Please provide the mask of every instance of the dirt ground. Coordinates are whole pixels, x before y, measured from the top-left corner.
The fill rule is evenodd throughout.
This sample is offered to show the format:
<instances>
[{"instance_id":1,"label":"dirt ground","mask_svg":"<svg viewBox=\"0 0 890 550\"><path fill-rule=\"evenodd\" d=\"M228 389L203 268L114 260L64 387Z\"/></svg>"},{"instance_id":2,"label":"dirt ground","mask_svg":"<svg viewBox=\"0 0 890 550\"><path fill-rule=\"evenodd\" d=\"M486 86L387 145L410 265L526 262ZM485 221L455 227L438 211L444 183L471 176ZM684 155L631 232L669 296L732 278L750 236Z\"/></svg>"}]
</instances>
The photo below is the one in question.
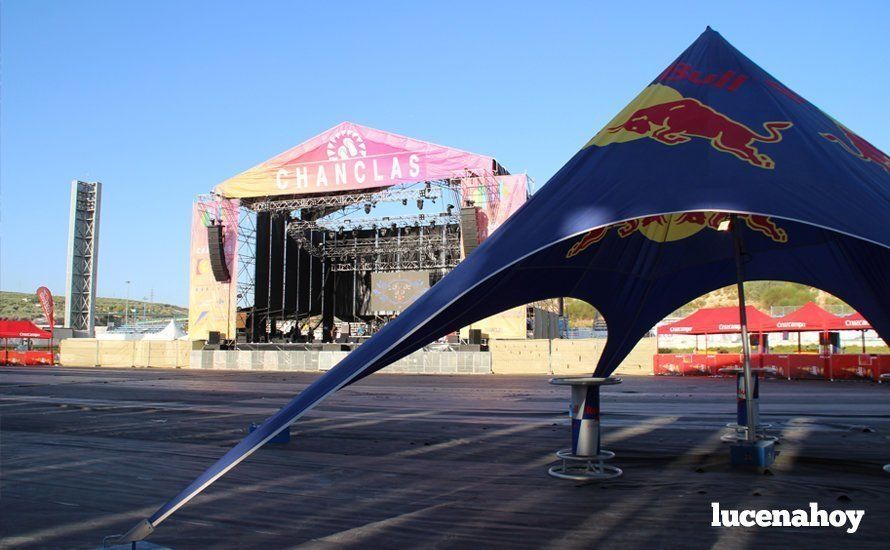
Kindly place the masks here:
<instances>
[{"instance_id":1,"label":"dirt ground","mask_svg":"<svg viewBox=\"0 0 890 550\"><path fill-rule=\"evenodd\" d=\"M721 442L722 425L735 419L734 378L626 377L621 385L603 388L604 447L613 450L626 474L618 480L583 484L553 479L545 473L555 450L569 446L568 388L551 386L541 377L375 375L335 395L294 425L291 444L262 449L159 526L150 541L171 548L413 547L592 548L887 547L890 536L890 477L880 467L890 461L890 384L768 381L761 385L761 415L781 436L780 456L769 475L732 471L727 444ZM249 423L264 419L315 378L315 374L137 369L0 368L0 548L99 548L104 536L121 533L169 499L243 436ZM816 501L824 509L865 509L857 534L834 528L711 528L711 502L725 509L797 509Z\"/></svg>"}]
</instances>

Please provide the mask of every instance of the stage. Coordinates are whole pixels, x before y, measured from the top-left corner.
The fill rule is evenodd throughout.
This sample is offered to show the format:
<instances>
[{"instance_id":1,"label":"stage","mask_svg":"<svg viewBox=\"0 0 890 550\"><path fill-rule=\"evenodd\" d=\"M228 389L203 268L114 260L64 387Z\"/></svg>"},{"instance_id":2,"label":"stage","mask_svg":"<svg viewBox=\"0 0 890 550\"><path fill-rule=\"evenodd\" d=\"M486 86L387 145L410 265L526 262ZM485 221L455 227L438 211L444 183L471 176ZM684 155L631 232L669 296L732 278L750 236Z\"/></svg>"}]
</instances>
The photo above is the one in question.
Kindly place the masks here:
<instances>
[{"instance_id":1,"label":"stage","mask_svg":"<svg viewBox=\"0 0 890 550\"><path fill-rule=\"evenodd\" d=\"M604 389L602 403L605 444L626 475L614 482L582 485L552 479L545 473L555 450L568 444L567 390L549 385L544 377L492 376L420 377L377 374L337 393L296 424L289 446L261 450L168 520L149 541L174 548L315 547L341 546L387 548L423 547L684 547L834 546L881 547L890 535L886 489L890 479L880 468L890 460L890 385L771 380L761 383L762 416L777 427L784 439L772 475L762 476L731 471L720 428L735 417L735 380L712 378L626 377L623 384ZM319 374L140 369L6 368L0 371L3 469L0 523L4 548L61 547L98 548L103 535L121 533L179 489L242 437L247 424L270 415ZM797 508L817 501L823 509L865 509L865 515L855 536L838 529L722 529L710 527L712 501L726 508Z\"/></svg>"}]
</instances>

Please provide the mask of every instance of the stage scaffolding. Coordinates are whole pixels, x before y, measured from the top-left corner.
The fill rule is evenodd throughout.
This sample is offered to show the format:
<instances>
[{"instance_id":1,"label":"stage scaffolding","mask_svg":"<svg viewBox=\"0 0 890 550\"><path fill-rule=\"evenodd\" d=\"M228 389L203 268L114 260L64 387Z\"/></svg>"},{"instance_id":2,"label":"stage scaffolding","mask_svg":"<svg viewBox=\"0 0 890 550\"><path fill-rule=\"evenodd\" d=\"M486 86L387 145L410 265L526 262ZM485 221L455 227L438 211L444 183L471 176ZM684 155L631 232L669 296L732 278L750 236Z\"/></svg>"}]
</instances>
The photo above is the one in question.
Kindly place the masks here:
<instances>
[{"instance_id":1,"label":"stage scaffolding","mask_svg":"<svg viewBox=\"0 0 890 550\"><path fill-rule=\"evenodd\" d=\"M236 283L237 299L236 303L239 310L252 308L254 301L256 250L256 212L243 206L239 209L238 224L238 244L237 248L238 268Z\"/></svg>"},{"instance_id":2,"label":"stage scaffolding","mask_svg":"<svg viewBox=\"0 0 890 550\"><path fill-rule=\"evenodd\" d=\"M467 250L462 243L461 207L474 207L496 212L500 199L497 173L479 174L460 174L454 178L364 190L359 192L340 192L283 198L269 197L241 200L238 223L238 242L237 307L249 325L258 323L259 329L249 329L254 336L286 326L289 321L300 323L319 314L327 327L334 320L332 293L340 292L329 281L336 275L351 272L351 311L353 319L358 313L355 304L362 301L356 292L369 292L368 273L425 270L430 272L432 281L438 280L459 264ZM258 220L262 217L271 226L274 236L283 222L285 246L296 245L300 252L294 256L287 252L283 265L268 263L272 278L284 279L283 288L270 288L265 278L263 291L270 294L263 306L257 307L257 258ZM288 285L296 286L297 305L287 304ZM276 299L279 289L285 294L281 300ZM314 257L315 267L305 261ZM270 262L265 249L263 262ZM267 224L263 239L269 239ZM289 260L295 263L290 269L286 264Z\"/></svg>"}]
</instances>

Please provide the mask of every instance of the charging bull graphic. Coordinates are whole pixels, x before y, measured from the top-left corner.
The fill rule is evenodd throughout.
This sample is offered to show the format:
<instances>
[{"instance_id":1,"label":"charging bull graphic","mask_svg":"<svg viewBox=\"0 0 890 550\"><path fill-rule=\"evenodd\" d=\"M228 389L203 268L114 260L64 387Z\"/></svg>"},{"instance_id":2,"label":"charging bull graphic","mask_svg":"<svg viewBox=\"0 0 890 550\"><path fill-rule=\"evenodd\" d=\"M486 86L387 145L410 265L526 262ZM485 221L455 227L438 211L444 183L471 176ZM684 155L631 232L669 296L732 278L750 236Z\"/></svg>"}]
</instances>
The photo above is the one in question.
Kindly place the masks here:
<instances>
[{"instance_id":1,"label":"charging bull graphic","mask_svg":"<svg viewBox=\"0 0 890 550\"><path fill-rule=\"evenodd\" d=\"M884 169L885 171L890 172L890 157L864 139L843 125L835 121L835 123L850 143L831 133L820 133L822 137L839 145L848 153L856 157L865 162L873 162Z\"/></svg>"},{"instance_id":2,"label":"charging bull graphic","mask_svg":"<svg viewBox=\"0 0 890 550\"><path fill-rule=\"evenodd\" d=\"M648 239L658 242L672 242L690 237L704 229L718 230L721 223L731 215L723 212L707 212L697 211L644 217L626 221L613 226L594 229L585 234L572 245L565 257L572 258L605 238L610 228L614 227L619 237L626 238L637 231ZM743 221L748 228L767 237L775 242L786 243L789 239L786 230L777 225L772 217L753 214L737 215L738 220Z\"/></svg>"},{"instance_id":3,"label":"charging bull graphic","mask_svg":"<svg viewBox=\"0 0 890 550\"><path fill-rule=\"evenodd\" d=\"M715 149L730 154L758 168L771 169L775 166L773 159L758 150L757 143L776 143L782 140L781 131L791 128L792 122L763 122L765 134L758 133L740 122L734 120L693 98L685 98L677 91L667 86L656 84L649 87L603 130L598 133L588 144L602 146L610 143L621 142L647 137L666 145L677 145L690 142L694 137L708 140Z\"/></svg>"}]
</instances>

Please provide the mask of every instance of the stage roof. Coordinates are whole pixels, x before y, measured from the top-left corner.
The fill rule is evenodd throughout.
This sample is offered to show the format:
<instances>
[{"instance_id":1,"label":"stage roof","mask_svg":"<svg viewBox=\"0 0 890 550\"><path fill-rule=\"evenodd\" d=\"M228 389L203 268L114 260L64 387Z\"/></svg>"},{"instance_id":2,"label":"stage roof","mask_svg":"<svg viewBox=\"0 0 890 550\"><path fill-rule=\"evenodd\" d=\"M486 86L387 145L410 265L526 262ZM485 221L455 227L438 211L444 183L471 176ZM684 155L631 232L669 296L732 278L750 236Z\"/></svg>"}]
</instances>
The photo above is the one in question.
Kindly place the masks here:
<instances>
[{"instance_id":1,"label":"stage roof","mask_svg":"<svg viewBox=\"0 0 890 550\"><path fill-rule=\"evenodd\" d=\"M0 319L0 338L29 338L48 339L52 338L52 334L36 326L33 322L26 320L16 320Z\"/></svg>"},{"instance_id":2,"label":"stage roof","mask_svg":"<svg viewBox=\"0 0 890 550\"><path fill-rule=\"evenodd\" d=\"M427 142L347 122L344 122L216 186L213 193L229 198L245 198L318 194L375 189L399 184L480 175L505 173L493 158Z\"/></svg>"},{"instance_id":3,"label":"stage roof","mask_svg":"<svg viewBox=\"0 0 890 550\"><path fill-rule=\"evenodd\" d=\"M146 532L329 395L461 327L506 309L539 300L567 296L584 300L596 307L608 324L608 339L597 365L589 365L597 376L609 376L636 344L663 317L704 293L736 283L733 237L724 228L730 221L744 242L745 280L788 280L821 288L861 311L885 340L890 336L890 231L890 158L767 73L709 28L575 155L539 191L459 265L393 321L294 398L148 519L134 534ZM591 117L591 105L578 105L580 120ZM802 56L805 47L790 53Z\"/></svg>"},{"instance_id":4,"label":"stage roof","mask_svg":"<svg viewBox=\"0 0 890 550\"><path fill-rule=\"evenodd\" d=\"M736 305L729 307L703 308L698 310L684 318L672 323L660 326L657 331L659 335L689 335L735 333L740 333L740 320L739 309ZM774 323L774 319L753 306L747 306L746 311L748 331L752 333L768 330Z\"/></svg>"}]
</instances>

